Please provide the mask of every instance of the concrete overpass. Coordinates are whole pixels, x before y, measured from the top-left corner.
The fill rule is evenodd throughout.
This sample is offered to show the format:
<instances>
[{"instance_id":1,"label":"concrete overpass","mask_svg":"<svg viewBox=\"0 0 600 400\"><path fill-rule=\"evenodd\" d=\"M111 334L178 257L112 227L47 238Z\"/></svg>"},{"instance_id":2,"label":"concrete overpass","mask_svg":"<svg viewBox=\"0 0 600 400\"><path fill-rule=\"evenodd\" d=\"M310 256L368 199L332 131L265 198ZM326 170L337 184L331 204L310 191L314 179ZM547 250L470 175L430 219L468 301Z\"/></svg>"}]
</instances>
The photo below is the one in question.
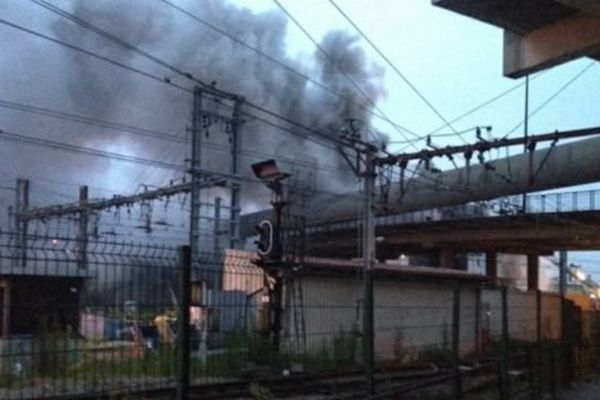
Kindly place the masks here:
<instances>
[{"instance_id":1,"label":"concrete overpass","mask_svg":"<svg viewBox=\"0 0 600 400\"><path fill-rule=\"evenodd\" d=\"M551 67L570 60L586 56L600 60L600 2L596 0L525 0L521 1L507 0L432 0L434 5L489 23L504 30L504 76L516 78Z\"/></svg>"},{"instance_id":2,"label":"concrete overpass","mask_svg":"<svg viewBox=\"0 0 600 400\"><path fill-rule=\"evenodd\" d=\"M600 190L528 195L526 213L520 209L521 198L517 196L500 199L480 205L471 204L465 206L378 217L376 221L376 229L378 238L377 253L380 258L396 258L402 253L420 253L450 249L456 252L512 253L517 254L549 254L558 250L600 250ZM356 220L313 226L307 229L308 252L326 256L349 257L356 256L359 227Z\"/></svg>"}]
</instances>

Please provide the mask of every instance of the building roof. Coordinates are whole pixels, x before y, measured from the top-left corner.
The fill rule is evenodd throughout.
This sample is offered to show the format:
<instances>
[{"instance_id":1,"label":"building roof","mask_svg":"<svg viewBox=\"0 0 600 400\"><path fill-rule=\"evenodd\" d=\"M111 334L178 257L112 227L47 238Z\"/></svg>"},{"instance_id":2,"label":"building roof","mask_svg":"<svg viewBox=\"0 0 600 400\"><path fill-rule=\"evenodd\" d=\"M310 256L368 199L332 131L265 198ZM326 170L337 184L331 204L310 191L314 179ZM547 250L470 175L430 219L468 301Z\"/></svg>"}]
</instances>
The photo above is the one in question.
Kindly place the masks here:
<instances>
[{"instance_id":1,"label":"building roof","mask_svg":"<svg viewBox=\"0 0 600 400\"><path fill-rule=\"evenodd\" d=\"M452 279L481 281L489 279L485 276L465 271L432 267L408 266L393 264L375 263L375 270L376 276L381 277L391 276L398 277L410 277L420 279L442 278L446 280ZM356 275L362 271L363 265L361 260L357 260L315 257L305 257L303 262L301 271L305 274L326 274L343 275L352 274ZM253 263L259 259L255 252L236 250L226 250L224 261L225 266L230 272L241 271L256 273L258 271L262 271Z\"/></svg>"},{"instance_id":2,"label":"building roof","mask_svg":"<svg viewBox=\"0 0 600 400\"><path fill-rule=\"evenodd\" d=\"M433 267L397 265L393 264L376 263L374 267L375 271L376 277L407 277L419 279L433 279L440 278L446 280L452 279L481 281L489 279L482 275L460 270ZM316 257L305 257L304 262L304 271L308 273L356 273L362 271L364 263L360 260L351 260Z\"/></svg>"}]
</instances>

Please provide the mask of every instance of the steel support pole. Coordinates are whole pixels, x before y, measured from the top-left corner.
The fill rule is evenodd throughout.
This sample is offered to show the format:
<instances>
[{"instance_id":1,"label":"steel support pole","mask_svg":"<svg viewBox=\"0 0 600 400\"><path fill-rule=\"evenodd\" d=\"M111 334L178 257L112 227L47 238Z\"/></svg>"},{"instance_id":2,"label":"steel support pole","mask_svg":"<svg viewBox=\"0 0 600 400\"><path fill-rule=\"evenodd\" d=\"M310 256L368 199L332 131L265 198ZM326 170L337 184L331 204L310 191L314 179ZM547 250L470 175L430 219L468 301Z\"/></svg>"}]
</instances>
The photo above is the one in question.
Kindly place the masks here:
<instances>
[{"instance_id":1,"label":"steel support pole","mask_svg":"<svg viewBox=\"0 0 600 400\"><path fill-rule=\"evenodd\" d=\"M566 295L566 277L568 265L568 253L565 251L559 251L559 286L561 318L561 345L559 349L560 365L560 375L561 383L565 385L570 385L572 381L576 378L574 347L573 323L568 311Z\"/></svg>"},{"instance_id":2,"label":"steel support pole","mask_svg":"<svg viewBox=\"0 0 600 400\"><path fill-rule=\"evenodd\" d=\"M542 389L542 355L543 357L542 348L543 339L542 324L542 292L539 288L536 291L536 335L535 360L535 372L536 376L535 383L535 390L534 392L536 400L540 398Z\"/></svg>"},{"instance_id":3,"label":"steel support pole","mask_svg":"<svg viewBox=\"0 0 600 400\"><path fill-rule=\"evenodd\" d=\"M194 90L192 113L191 119L192 123L191 130L191 148L192 146L190 171L191 177L191 187L190 191L191 201L189 242L192 262L198 261L199 251L200 219L200 189L201 153L201 122L200 124L201 112L202 92L197 86Z\"/></svg>"},{"instance_id":4,"label":"steel support pole","mask_svg":"<svg viewBox=\"0 0 600 400\"><path fill-rule=\"evenodd\" d=\"M482 324L481 319L481 305L482 291L480 287L476 289L475 305L474 324L475 333L474 331L475 345L477 356L482 356L482 350L481 327Z\"/></svg>"},{"instance_id":5,"label":"steel support pole","mask_svg":"<svg viewBox=\"0 0 600 400\"><path fill-rule=\"evenodd\" d=\"M89 214L86 208L89 199L88 190L88 186L83 185L79 189L79 203L81 210L78 216L77 248L77 264L78 268L83 269L87 268L87 258L88 236L88 230Z\"/></svg>"},{"instance_id":6,"label":"steel support pole","mask_svg":"<svg viewBox=\"0 0 600 400\"><path fill-rule=\"evenodd\" d=\"M283 280L281 268L284 254L283 251L283 208L285 204L281 182L278 182L274 191L275 195L275 199L272 203L275 211L275 220L274 229L272 258L275 263L276 268L270 270L270 275L273 280L273 286L270 298L271 303L270 314L270 329L272 337L272 343L275 354L279 353L281 345L281 336L283 304Z\"/></svg>"},{"instance_id":7,"label":"steel support pole","mask_svg":"<svg viewBox=\"0 0 600 400\"><path fill-rule=\"evenodd\" d=\"M461 291L460 286L460 282L457 280L454 284L453 297L453 307L452 330L452 340L453 366L455 375L454 386L454 399L458 400L462 399L462 378L460 374L460 300Z\"/></svg>"},{"instance_id":8,"label":"steel support pole","mask_svg":"<svg viewBox=\"0 0 600 400\"><path fill-rule=\"evenodd\" d=\"M222 198L218 196L215 200L214 206L213 237L214 240L213 245L213 251L215 258L220 253L221 245L221 218Z\"/></svg>"},{"instance_id":9,"label":"steel support pole","mask_svg":"<svg viewBox=\"0 0 600 400\"><path fill-rule=\"evenodd\" d=\"M559 293L561 300L561 340L565 340L566 332L564 324L566 315L565 314L565 307L566 283L566 276L568 260L568 255L566 251L559 251Z\"/></svg>"},{"instance_id":10,"label":"steel support pole","mask_svg":"<svg viewBox=\"0 0 600 400\"><path fill-rule=\"evenodd\" d=\"M365 370L368 388L368 393L375 394L374 364L374 274L375 252L375 224L374 226L375 213L373 199L376 175L373 160L373 155L372 151L366 151L366 164L364 178L364 190L363 241L364 278L363 325L363 362Z\"/></svg>"},{"instance_id":11,"label":"steel support pole","mask_svg":"<svg viewBox=\"0 0 600 400\"><path fill-rule=\"evenodd\" d=\"M502 355L501 382L502 380L501 389L501 400L509 399L510 383L508 380L509 356L509 337L508 314L508 290L507 286L503 286L501 291L502 301Z\"/></svg>"},{"instance_id":12,"label":"steel support pole","mask_svg":"<svg viewBox=\"0 0 600 400\"><path fill-rule=\"evenodd\" d=\"M529 131L529 75L526 75L525 88L525 96L524 119L524 138L525 140L524 149L525 155L528 151L528 143L527 143ZM525 190L522 195L522 209L523 213L527 213L527 190Z\"/></svg>"},{"instance_id":13,"label":"steel support pole","mask_svg":"<svg viewBox=\"0 0 600 400\"><path fill-rule=\"evenodd\" d=\"M190 355L191 351L190 334L190 317L191 295L191 250L190 246L179 246L179 253L180 285L178 319L177 346L177 400L187 400L189 395L190 377Z\"/></svg>"},{"instance_id":14,"label":"steel support pole","mask_svg":"<svg viewBox=\"0 0 600 400\"><path fill-rule=\"evenodd\" d=\"M25 179L17 179L16 186L15 222L16 234L16 253L15 257L16 265L20 267L25 267L27 263L27 251L28 229L28 219L22 218L22 214L28 210L29 206L29 193L30 187L29 180Z\"/></svg>"},{"instance_id":15,"label":"steel support pole","mask_svg":"<svg viewBox=\"0 0 600 400\"><path fill-rule=\"evenodd\" d=\"M239 220L241 203L241 190L239 182L232 182L230 205L230 228L229 233L230 243L230 247L234 249L241 247L240 238L240 224ZM241 118L240 114L242 105L242 100L236 97L233 112L233 117L231 125L231 172L233 176L239 174L241 143L239 136L239 127L241 124Z\"/></svg>"}]
</instances>

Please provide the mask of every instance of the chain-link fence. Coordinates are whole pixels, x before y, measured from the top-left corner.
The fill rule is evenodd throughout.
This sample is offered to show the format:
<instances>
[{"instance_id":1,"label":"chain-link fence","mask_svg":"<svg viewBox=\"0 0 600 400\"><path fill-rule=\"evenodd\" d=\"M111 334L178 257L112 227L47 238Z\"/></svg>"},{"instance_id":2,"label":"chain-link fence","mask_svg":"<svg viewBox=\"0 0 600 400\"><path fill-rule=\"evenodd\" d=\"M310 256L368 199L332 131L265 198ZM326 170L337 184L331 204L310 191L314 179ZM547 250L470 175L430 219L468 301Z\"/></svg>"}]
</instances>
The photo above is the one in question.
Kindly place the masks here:
<instances>
[{"instance_id":1,"label":"chain-link fence","mask_svg":"<svg viewBox=\"0 0 600 400\"><path fill-rule=\"evenodd\" d=\"M361 261L306 257L282 269L261 261L254 251L230 250L203 253L191 260L188 247L166 246L155 242L137 243L89 239L83 248L80 238L31 235L20 237L6 231L0 235L0 399L87 397L112 394L169 393L187 387L244 393L265 389L278 393L286 382L300 392L309 379L322 390L337 394L365 391L363 345L366 335L364 328L364 275ZM580 349L593 342L598 330L595 315L571 321L563 328L565 301L555 294L517 291L491 285L481 276L459 271L401 265L376 264L374 276L374 369L378 395L392 392L418 396L437 394L460 396L485 388L504 399L523 390L557 389L552 384L570 379L563 369L573 365L587 372L594 363L593 352ZM572 305L572 316L578 309Z\"/></svg>"}]
</instances>

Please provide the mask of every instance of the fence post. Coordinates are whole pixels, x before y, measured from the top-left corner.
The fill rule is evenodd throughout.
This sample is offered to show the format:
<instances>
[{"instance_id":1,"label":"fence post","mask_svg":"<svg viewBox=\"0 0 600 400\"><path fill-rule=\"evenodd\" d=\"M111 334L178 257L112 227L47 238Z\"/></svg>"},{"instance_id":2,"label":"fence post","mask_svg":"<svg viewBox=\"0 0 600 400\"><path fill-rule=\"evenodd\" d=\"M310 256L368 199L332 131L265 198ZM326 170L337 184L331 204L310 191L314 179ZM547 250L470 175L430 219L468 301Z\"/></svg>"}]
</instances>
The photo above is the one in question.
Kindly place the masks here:
<instances>
[{"instance_id":1,"label":"fence post","mask_svg":"<svg viewBox=\"0 0 600 400\"><path fill-rule=\"evenodd\" d=\"M454 399L458 400L462 399L462 378L460 374L460 296L461 294L460 281L456 280L454 284L453 297L453 307L452 330L452 340L453 362L453 366L455 375L454 388Z\"/></svg>"},{"instance_id":2,"label":"fence post","mask_svg":"<svg viewBox=\"0 0 600 400\"><path fill-rule=\"evenodd\" d=\"M178 318L177 347L177 400L188 400L190 381L190 316L191 294L191 248L189 245L179 246L180 292Z\"/></svg>"},{"instance_id":3,"label":"fence post","mask_svg":"<svg viewBox=\"0 0 600 400\"><path fill-rule=\"evenodd\" d=\"M539 399L541 395L542 385L543 380L542 371L542 344L543 340L542 323L542 291L538 288L536 291L536 346L535 353L536 351L535 364L536 383L535 392L535 398Z\"/></svg>"},{"instance_id":4,"label":"fence post","mask_svg":"<svg viewBox=\"0 0 600 400\"><path fill-rule=\"evenodd\" d=\"M501 399L504 400L509 398L510 383L508 381L509 346L509 336L507 295L508 297L508 287L504 285L501 292L502 294L502 357L501 366L502 364L501 373Z\"/></svg>"},{"instance_id":5,"label":"fence post","mask_svg":"<svg viewBox=\"0 0 600 400\"><path fill-rule=\"evenodd\" d=\"M530 400L537 400L538 396L536 385L536 377L534 373L536 367L535 356L535 349L531 349L528 353L528 371L529 369L528 377L528 381L530 396Z\"/></svg>"},{"instance_id":6,"label":"fence post","mask_svg":"<svg viewBox=\"0 0 600 400\"><path fill-rule=\"evenodd\" d=\"M480 357L482 356L481 330L481 302L482 292L481 287L476 288L475 309L475 319L474 323L475 333L475 343L477 356Z\"/></svg>"},{"instance_id":7,"label":"fence post","mask_svg":"<svg viewBox=\"0 0 600 400\"><path fill-rule=\"evenodd\" d=\"M557 395L556 374L556 356L555 352L556 348L555 346L551 346L550 349L550 382L552 399L557 400Z\"/></svg>"}]
</instances>

